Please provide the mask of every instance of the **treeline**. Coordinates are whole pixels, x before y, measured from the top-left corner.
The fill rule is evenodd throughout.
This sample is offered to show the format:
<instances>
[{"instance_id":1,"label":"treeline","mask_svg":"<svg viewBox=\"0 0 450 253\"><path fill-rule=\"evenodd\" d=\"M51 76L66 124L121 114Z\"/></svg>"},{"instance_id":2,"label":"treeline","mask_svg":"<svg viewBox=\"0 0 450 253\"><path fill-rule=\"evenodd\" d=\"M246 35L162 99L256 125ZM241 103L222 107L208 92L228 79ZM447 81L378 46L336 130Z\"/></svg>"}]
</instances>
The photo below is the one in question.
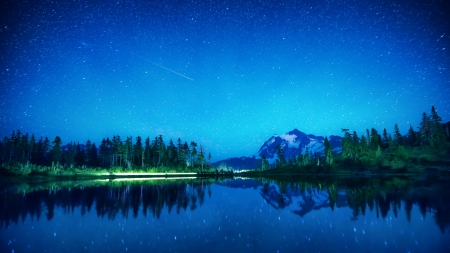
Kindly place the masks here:
<instances>
[{"instance_id":1,"label":"treeline","mask_svg":"<svg viewBox=\"0 0 450 253\"><path fill-rule=\"evenodd\" d=\"M289 158L285 159L281 145L277 145L277 154L278 158L272 167L279 168L291 168L330 169L335 169L339 167L343 169L351 169L353 165L362 168L370 167L389 168L406 168L422 161L434 161L440 159L446 155L448 151L450 138L449 127L442 124L442 119L438 114L434 106L432 106L430 115L424 112L418 130L414 130L411 125L406 135L401 134L397 124L394 125L394 129L393 136L384 129L381 134L373 127L370 131L366 128L366 133L359 137L356 131L350 132L349 129L342 129L344 136L342 140L342 153L339 155L333 153L332 148L327 137L324 141L324 154L312 153L306 148L305 152ZM270 168L268 160L263 155L261 169L265 170Z\"/></svg>"},{"instance_id":2,"label":"treeline","mask_svg":"<svg viewBox=\"0 0 450 253\"><path fill-rule=\"evenodd\" d=\"M373 127L370 131L366 128L366 134L359 137L355 131L352 133L345 131L344 138L342 144L342 151L341 158L347 165L352 164L359 164L376 165L379 167L403 168L413 164L410 162L421 162L418 160L426 160L431 161L436 160L445 156L448 148L449 132L448 126L443 125L441 117L438 114L434 106L432 106L430 115L424 112L422 115L422 120L416 132L411 125L406 135L401 134L397 124L394 125L394 129L393 136L384 129L381 134ZM416 161L407 161L411 159Z\"/></svg>"},{"instance_id":3,"label":"treeline","mask_svg":"<svg viewBox=\"0 0 450 253\"><path fill-rule=\"evenodd\" d=\"M203 147L199 146L197 151L197 143L193 141L189 144L178 139L176 145L170 140L168 146L165 143L161 134L152 140L148 136L144 141L139 135L134 139L128 136L123 142L120 136L113 136L113 138L104 138L98 148L95 143L93 143L89 140L84 144L71 142L63 147L61 137L57 136L51 143L47 137L41 137L36 141L35 135L22 134L20 130L12 132L10 137L5 136L0 143L0 161L3 167L11 166L11 164L32 164L40 166L55 166L65 168L92 168L99 167L103 168L118 167L126 169L137 168L162 167L182 169L189 168L191 169L209 167L211 159L211 154L205 155L205 151Z\"/></svg>"}]
</instances>

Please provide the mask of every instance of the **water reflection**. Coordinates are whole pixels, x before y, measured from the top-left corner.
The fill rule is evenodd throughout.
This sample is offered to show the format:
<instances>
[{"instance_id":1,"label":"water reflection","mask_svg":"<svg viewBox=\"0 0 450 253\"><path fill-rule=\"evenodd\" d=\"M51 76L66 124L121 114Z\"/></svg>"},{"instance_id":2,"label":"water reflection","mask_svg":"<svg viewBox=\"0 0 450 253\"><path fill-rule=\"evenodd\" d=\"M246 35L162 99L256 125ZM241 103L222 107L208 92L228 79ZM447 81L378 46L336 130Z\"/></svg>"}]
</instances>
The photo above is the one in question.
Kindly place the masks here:
<instances>
[{"instance_id":1,"label":"water reflection","mask_svg":"<svg viewBox=\"0 0 450 253\"><path fill-rule=\"evenodd\" d=\"M55 245L71 245L73 251L89 250L96 251L107 248L111 251L196 251L200 250L212 252L246 251L265 252L319 251L376 252L448 252L450 249L446 242L450 239L450 217L449 180L437 177L417 178L309 178L242 179L218 181L214 179L204 180L114 182L110 181L70 181L39 183L1 183L0 222L0 246L16 251L30 249L37 251L58 251Z\"/></svg>"},{"instance_id":2,"label":"water reflection","mask_svg":"<svg viewBox=\"0 0 450 253\"><path fill-rule=\"evenodd\" d=\"M275 209L283 209L293 205L297 207L291 212L302 217L314 210L318 210L322 208L329 208L332 210L348 206L352 211L352 215L349 220L356 220L361 216L365 215L367 208L371 211L376 211L376 217L386 218L391 210L395 218L402 209L402 205L408 221L411 221L411 212L413 205L417 205L423 218L427 217L427 214L432 216L442 233L450 228L450 201L449 197L450 189L450 185L448 181L433 180L429 181L416 181L409 178L388 178L371 180L358 178L351 180L347 179L343 182L318 182L314 183L308 182L290 182L275 180L271 183L267 182L263 184L260 193L264 200Z\"/></svg>"},{"instance_id":3,"label":"water reflection","mask_svg":"<svg viewBox=\"0 0 450 253\"><path fill-rule=\"evenodd\" d=\"M52 184L52 189L46 190L32 191L25 193L15 188L3 189L4 201L0 203L0 227L8 227L11 222L18 223L19 218L23 223L28 214L31 219L39 219L44 213L47 220L52 220L55 214L55 208L61 208L65 214L73 213L76 207L80 207L82 216L91 211L92 207L95 203L95 211L98 217L105 217L114 220L119 213L124 218L130 217L130 211L133 218L137 218L140 208L142 208L142 215L146 216L149 214L156 218L160 217L163 208L167 208L169 213L175 208L177 214L186 209L195 210L198 206L202 206L204 202L206 191L210 197L211 195L210 183L199 181L193 181L190 183L183 182L157 185L132 185L128 183L97 186L71 188L73 187L59 187Z\"/></svg>"}]
</instances>

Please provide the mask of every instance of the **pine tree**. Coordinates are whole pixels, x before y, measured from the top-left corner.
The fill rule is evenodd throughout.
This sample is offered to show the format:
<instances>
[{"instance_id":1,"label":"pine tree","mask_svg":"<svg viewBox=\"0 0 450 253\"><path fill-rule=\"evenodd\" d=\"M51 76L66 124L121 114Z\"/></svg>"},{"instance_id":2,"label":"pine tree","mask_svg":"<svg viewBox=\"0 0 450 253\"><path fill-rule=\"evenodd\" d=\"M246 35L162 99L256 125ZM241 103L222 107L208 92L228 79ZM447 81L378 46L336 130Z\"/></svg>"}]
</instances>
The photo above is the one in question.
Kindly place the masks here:
<instances>
[{"instance_id":1,"label":"pine tree","mask_svg":"<svg viewBox=\"0 0 450 253\"><path fill-rule=\"evenodd\" d=\"M303 166L304 164L303 156L300 152L300 154L298 154L297 163L298 166Z\"/></svg>"},{"instance_id":2,"label":"pine tree","mask_svg":"<svg viewBox=\"0 0 450 253\"><path fill-rule=\"evenodd\" d=\"M369 132L369 129L366 129L366 133L367 137L366 135L367 141L367 143L370 144L371 142L371 136Z\"/></svg>"},{"instance_id":3,"label":"pine tree","mask_svg":"<svg viewBox=\"0 0 450 253\"><path fill-rule=\"evenodd\" d=\"M363 154L367 149L367 140L365 136L363 135L361 138L360 145L360 149L361 149L360 153Z\"/></svg>"},{"instance_id":4,"label":"pine tree","mask_svg":"<svg viewBox=\"0 0 450 253\"><path fill-rule=\"evenodd\" d=\"M360 148L360 143L359 138L355 130L353 133L352 139L353 138L352 144L353 144L355 151L355 152L359 152L358 151Z\"/></svg>"},{"instance_id":5,"label":"pine tree","mask_svg":"<svg viewBox=\"0 0 450 253\"><path fill-rule=\"evenodd\" d=\"M144 156L145 164L150 165L150 163L152 160L152 155L150 142L150 138L148 136L145 141L144 154Z\"/></svg>"},{"instance_id":6,"label":"pine tree","mask_svg":"<svg viewBox=\"0 0 450 253\"><path fill-rule=\"evenodd\" d=\"M277 155L279 160L280 166L281 167L285 165L286 165L286 161L284 155L282 147L281 149L281 144L278 144L276 148Z\"/></svg>"},{"instance_id":7,"label":"pine tree","mask_svg":"<svg viewBox=\"0 0 450 253\"><path fill-rule=\"evenodd\" d=\"M197 143L196 144L193 140L191 143L192 150L191 155L191 166L194 167L194 164L196 159L197 151L196 149Z\"/></svg>"},{"instance_id":8,"label":"pine tree","mask_svg":"<svg viewBox=\"0 0 450 253\"><path fill-rule=\"evenodd\" d=\"M436 110L434 106L432 106L430 118L430 128L429 143L432 148L440 149L444 149L446 145L446 135L444 130L442 126L442 120L440 116L438 115Z\"/></svg>"},{"instance_id":9,"label":"pine tree","mask_svg":"<svg viewBox=\"0 0 450 253\"><path fill-rule=\"evenodd\" d=\"M333 166L334 160L332 150L332 148L329 142L327 137L325 137L324 143L325 151L324 149L325 157L325 161L326 167L331 168Z\"/></svg>"},{"instance_id":10,"label":"pine tree","mask_svg":"<svg viewBox=\"0 0 450 253\"><path fill-rule=\"evenodd\" d=\"M52 141L53 145L51 152L52 157L52 161L59 163L61 159L61 145L62 141L60 137L58 136L56 136L53 142Z\"/></svg>"},{"instance_id":11,"label":"pine tree","mask_svg":"<svg viewBox=\"0 0 450 253\"><path fill-rule=\"evenodd\" d=\"M376 151L378 146L380 145L380 137L376 129L372 128L371 131L370 142L371 150Z\"/></svg>"},{"instance_id":12,"label":"pine tree","mask_svg":"<svg viewBox=\"0 0 450 253\"><path fill-rule=\"evenodd\" d=\"M184 161L182 161L182 167L186 167L187 166L187 162L190 161L191 154L189 148L188 144L185 140L185 143L183 145Z\"/></svg>"},{"instance_id":13,"label":"pine tree","mask_svg":"<svg viewBox=\"0 0 450 253\"><path fill-rule=\"evenodd\" d=\"M382 157L382 153L381 148L382 147L378 146L376 152L376 157L377 159L381 159Z\"/></svg>"},{"instance_id":14,"label":"pine tree","mask_svg":"<svg viewBox=\"0 0 450 253\"><path fill-rule=\"evenodd\" d=\"M111 151L112 157L112 166L115 166L119 157L120 157L120 147L122 143L121 139L119 135L115 136L113 136L112 143Z\"/></svg>"},{"instance_id":15,"label":"pine tree","mask_svg":"<svg viewBox=\"0 0 450 253\"><path fill-rule=\"evenodd\" d=\"M85 159L85 153L84 149L82 149L79 143L78 143L76 147L76 154L74 159L77 166L81 166L84 165Z\"/></svg>"},{"instance_id":16,"label":"pine tree","mask_svg":"<svg viewBox=\"0 0 450 253\"><path fill-rule=\"evenodd\" d=\"M421 146L425 146L429 144L429 136L431 131L430 130L430 125L429 118L425 112L422 115L422 120L420 124L419 130L420 136L420 144Z\"/></svg>"},{"instance_id":17,"label":"pine tree","mask_svg":"<svg viewBox=\"0 0 450 253\"><path fill-rule=\"evenodd\" d=\"M385 149L389 148L388 134L386 128L384 128L383 131L383 135L381 143L382 143L382 147Z\"/></svg>"},{"instance_id":18,"label":"pine tree","mask_svg":"<svg viewBox=\"0 0 450 253\"><path fill-rule=\"evenodd\" d=\"M177 164L178 160L177 148L175 146L172 140L169 141L169 146L167 148L167 155L168 161L171 166L175 166Z\"/></svg>"},{"instance_id":19,"label":"pine tree","mask_svg":"<svg viewBox=\"0 0 450 253\"><path fill-rule=\"evenodd\" d=\"M267 170L268 168L268 163L267 158L263 155L261 158L262 162L261 166L261 170Z\"/></svg>"},{"instance_id":20,"label":"pine tree","mask_svg":"<svg viewBox=\"0 0 450 253\"><path fill-rule=\"evenodd\" d=\"M165 160L165 153L166 149L164 141L162 135L160 135L159 134L157 143L158 153L158 166L162 163L160 162Z\"/></svg>"},{"instance_id":21,"label":"pine tree","mask_svg":"<svg viewBox=\"0 0 450 253\"><path fill-rule=\"evenodd\" d=\"M396 147L401 146L403 146L403 138L401 134L400 133L399 128L397 124L395 124L394 129L394 144Z\"/></svg>"},{"instance_id":22,"label":"pine tree","mask_svg":"<svg viewBox=\"0 0 450 253\"><path fill-rule=\"evenodd\" d=\"M142 168L144 166L144 162L143 164L144 159L143 154L144 154L144 150L142 146L142 138L139 136L137 136L136 139L136 141L133 147L134 151L134 155L135 155L134 159L134 163L135 165L139 165L140 164Z\"/></svg>"},{"instance_id":23,"label":"pine tree","mask_svg":"<svg viewBox=\"0 0 450 253\"><path fill-rule=\"evenodd\" d=\"M86 144L85 145L85 161L82 163L88 166L91 166L92 155L91 150L92 152L92 144L90 140L87 140Z\"/></svg>"},{"instance_id":24,"label":"pine tree","mask_svg":"<svg viewBox=\"0 0 450 253\"><path fill-rule=\"evenodd\" d=\"M31 161L35 160L33 158L36 154L36 140L34 134L32 134L30 140L28 148L28 159L26 160Z\"/></svg>"},{"instance_id":25,"label":"pine tree","mask_svg":"<svg viewBox=\"0 0 450 253\"><path fill-rule=\"evenodd\" d=\"M309 165L310 163L310 158L309 149L310 148L306 147L304 156L303 157L303 161L304 165Z\"/></svg>"},{"instance_id":26,"label":"pine tree","mask_svg":"<svg viewBox=\"0 0 450 253\"><path fill-rule=\"evenodd\" d=\"M98 166L98 159L99 161L98 155L98 151L94 142L92 145L90 157L91 157L91 166L96 167Z\"/></svg>"},{"instance_id":27,"label":"pine tree","mask_svg":"<svg viewBox=\"0 0 450 253\"><path fill-rule=\"evenodd\" d=\"M198 156L198 163L201 164L201 170L203 173L203 167L205 159L204 152L204 150L202 146L200 146L200 152Z\"/></svg>"},{"instance_id":28,"label":"pine tree","mask_svg":"<svg viewBox=\"0 0 450 253\"><path fill-rule=\"evenodd\" d=\"M343 139L342 142L342 154L343 158L349 159L347 158L352 158L355 153L356 149L354 142L354 140L351 135L351 134L347 132L346 131ZM325 157L327 153L325 149ZM326 141L328 142L328 138ZM325 146L325 143L324 144ZM326 146L325 147L326 149Z\"/></svg>"},{"instance_id":29,"label":"pine tree","mask_svg":"<svg viewBox=\"0 0 450 253\"><path fill-rule=\"evenodd\" d=\"M413 129L411 125L410 126L410 127L408 131L407 137L408 143L411 147L412 146L416 145L417 141L417 138L416 133Z\"/></svg>"}]
</instances>

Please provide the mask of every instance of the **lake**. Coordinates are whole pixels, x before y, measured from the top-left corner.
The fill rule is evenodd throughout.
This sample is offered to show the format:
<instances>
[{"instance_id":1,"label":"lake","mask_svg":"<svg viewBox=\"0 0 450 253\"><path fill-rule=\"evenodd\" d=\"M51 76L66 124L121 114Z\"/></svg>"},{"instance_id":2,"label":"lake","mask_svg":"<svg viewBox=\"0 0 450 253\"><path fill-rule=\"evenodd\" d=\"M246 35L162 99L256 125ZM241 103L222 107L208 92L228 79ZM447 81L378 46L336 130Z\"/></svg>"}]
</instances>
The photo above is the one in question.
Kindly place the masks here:
<instances>
[{"instance_id":1,"label":"lake","mask_svg":"<svg viewBox=\"0 0 450 253\"><path fill-rule=\"evenodd\" d=\"M0 252L450 252L450 184L448 178L436 175L413 177L341 178L316 177L209 179L115 180L41 181L26 182L1 179L0 230Z\"/></svg>"}]
</instances>

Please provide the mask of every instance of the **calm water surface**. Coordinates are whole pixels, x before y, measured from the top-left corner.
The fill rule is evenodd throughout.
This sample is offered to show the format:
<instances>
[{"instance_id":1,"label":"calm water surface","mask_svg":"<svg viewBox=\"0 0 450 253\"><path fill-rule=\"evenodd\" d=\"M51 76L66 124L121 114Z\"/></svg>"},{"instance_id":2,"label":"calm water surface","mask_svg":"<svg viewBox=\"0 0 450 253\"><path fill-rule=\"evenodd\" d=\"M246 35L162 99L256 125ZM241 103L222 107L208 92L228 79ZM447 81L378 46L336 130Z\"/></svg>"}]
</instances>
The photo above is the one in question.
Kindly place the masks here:
<instances>
[{"instance_id":1,"label":"calm water surface","mask_svg":"<svg viewBox=\"0 0 450 253\"><path fill-rule=\"evenodd\" d=\"M0 252L232 252L442 252L450 252L450 184L445 180L378 179L308 180L303 179L279 180L261 179L207 180L188 179L184 180L144 181L97 181L26 183L16 183L1 181L0 228Z\"/></svg>"}]
</instances>

